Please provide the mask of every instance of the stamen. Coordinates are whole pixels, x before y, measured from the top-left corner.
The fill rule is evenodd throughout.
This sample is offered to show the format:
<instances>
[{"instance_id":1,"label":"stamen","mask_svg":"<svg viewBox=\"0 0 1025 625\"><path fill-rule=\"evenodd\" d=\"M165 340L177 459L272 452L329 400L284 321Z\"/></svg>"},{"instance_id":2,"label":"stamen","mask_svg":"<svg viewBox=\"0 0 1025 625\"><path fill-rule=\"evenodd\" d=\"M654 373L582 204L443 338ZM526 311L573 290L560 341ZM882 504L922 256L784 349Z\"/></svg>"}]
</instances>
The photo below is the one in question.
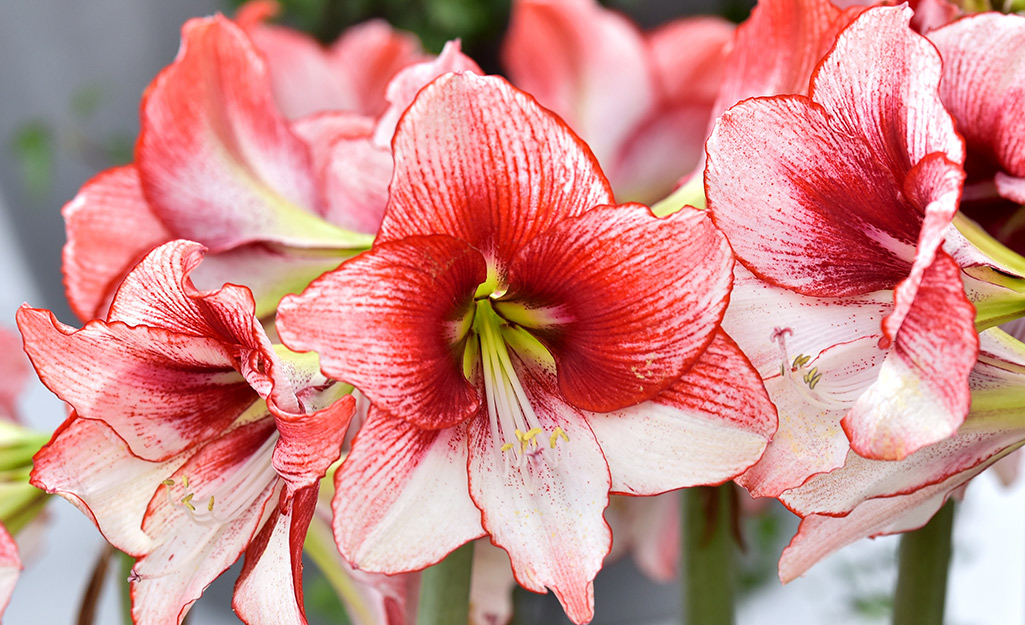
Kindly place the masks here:
<instances>
[{"instance_id":1,"label":"stamen","mask_svg":"<svg viewBox=\"0 0 1025 625\"><path fill-rule=\"evenodd\" d=\"M569 442L569 437L561 427L557 426L554 430L550 437L550 448L554 449L560 436L564 441Z\"/></svg>"},{"instance_id":2,"label":"stamen","mask_svg":"<svg viewBox=\"0 0 1025 625\"><path fill-rule=\"evenodd\" d=\"M180 503L186 506L190 511L195 512L196 510L195 506L191 502L194 496L194 493L190 493L185 496L181 498Z\"/></svg>"}]
</instances>

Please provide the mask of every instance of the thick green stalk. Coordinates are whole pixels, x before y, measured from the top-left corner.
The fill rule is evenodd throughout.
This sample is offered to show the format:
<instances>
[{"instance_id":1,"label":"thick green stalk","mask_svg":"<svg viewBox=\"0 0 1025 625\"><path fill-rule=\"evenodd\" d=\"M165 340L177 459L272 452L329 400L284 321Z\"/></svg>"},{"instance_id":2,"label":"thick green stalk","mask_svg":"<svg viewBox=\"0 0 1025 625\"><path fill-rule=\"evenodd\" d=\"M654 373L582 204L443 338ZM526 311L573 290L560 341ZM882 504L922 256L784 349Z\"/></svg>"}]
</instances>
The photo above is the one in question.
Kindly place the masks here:
<instances>
[{"instance_id":1,"label":"thick green stalk","mask_svg":"<svg viewBox=\"0 0 1025 625\"><path fill-rule=\"evenodd\" d=\"M698 487L682 490L682 546L681 569L683 600L682 621L684 625L732 625L734 621L733 590L734 581L735 547L732 533L735 501L732 482L716 487Z\"/></svg>"},{"instance_id":2,"label":"thick green stalk","mask_svg":"<svg viewBox=\"0 0 1025 625\"><path fill-rule=\"evenodd\" d=\"M471 541L451 553L441 562L424 570L421 575L417 625L462 625L469 622L469 597L473 551L473 542Z\"/></svg>"},{"instance_id":3,"label":"thick green stalk","mask_svg":"<svg viewBox=\"0 0 1025 625\"><path fill-rule=\"evenodd\" d=\"M951 539L954 511L953 501L948 501L924 527L902 535L899 553L899 569L893 616L893 625L942 625L943 619L948 570L951 553Z\"/></svg>"}]
</instances>

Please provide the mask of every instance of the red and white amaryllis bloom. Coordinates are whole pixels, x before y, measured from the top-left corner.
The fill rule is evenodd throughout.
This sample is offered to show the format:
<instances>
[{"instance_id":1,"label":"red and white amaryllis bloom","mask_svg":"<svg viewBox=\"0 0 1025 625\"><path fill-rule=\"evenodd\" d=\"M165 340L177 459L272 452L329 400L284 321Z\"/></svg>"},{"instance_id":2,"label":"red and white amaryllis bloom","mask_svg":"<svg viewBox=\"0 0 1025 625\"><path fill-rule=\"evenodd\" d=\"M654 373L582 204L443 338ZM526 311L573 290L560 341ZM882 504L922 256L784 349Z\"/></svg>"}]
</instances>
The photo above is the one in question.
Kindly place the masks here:
<instances>
[{"instance_id":1,"label":"red and white amaryllis bloom","mask_svg":"<svg viewBox=\"0 0 1025 625\"><path fill-rule=\"evenodd\" d=\"M646 34L624 16L602 7L594 0L517 0L513 5L509 29L503 47L503 57L513 83L538 98L542 104L559 114L590 146L609 177L619 198L650 203L667 195L681 177L697 167L712 118L711 113L722 76L725 47L733 32L732 24L720 18L702 17L676 20Z\"/></svg>"},{"instance_id":2,"label":"red and white amaryllis bloom","mask_svg":"<svg viewBox=\"0 0 1025 625\"><path fill-rule=\"evenodd\" d=\"M246 562L236 587L234 609L247 624L304 624L301 589L301 547L315 504L319 480L337 456L356 402L348 395L331 402L344 385L328 385L312 356L298 356L271 345L255 314L255 303L247 288L230 285L209 293L196 290L188 276L203 257L201 245L178 240L155 249L126 277L113 301L107 321L93 320L78 331L60 323L47 311L23 307L17 314L27 351L43 383L74 408L72 414L35 458L32 483L66 498L92 518L109 543L138 559L132 573L133 618L138 625L179 624L206 586L245 552Z\"/></svg>"},{"instance_id":3,"label":"red and white amaryllis bloom","mask_svg":"<svg viewBox=\"0 0 1025 625\"><path fill-rule=\"evenodd\" d=\"M734 107L721 118L709 141L706 187L714 221L726 233L743 267L725 325L761 370L780 413L780 431L760 464L742 480L757 495L776 495L813 475L842 465L849 447L865 457L896 460L954 433L969 410L968 376L978 349L974 308L965 295L960 267L940 246L957 207L963 179L964 146L938 96L940 58L932 44L909 29L910 8L869 9L840 34L835 47L814 72L808 96L782 96L750 99Z\"/></svg>"},{"instance_id":4,"label":"red and white amaryllis bloom","mask_svg":"<svg viewBox=\"0 0 1025 625\"><path fill-rule=\"evenodd\" d=\"M610 187L592 154L562 121L499 78L449 73L424 88L400 121L394 140L395 170L387 212L373 249L349 261L281 304L277 325L284 342L294 349L319 351L324 371L361 389L372 403L368 418L336 476L335 536L342 554L360 569L395 573L429 566L463 543L485 535L508 552L518 583L538 593L552 588L575 623L587 622L593 616L593 580L610 545L610 530L601 516L610 492L649 495L686 486L719 483L738 474L760 457L775 428L775 414L749 362L719 326L731 282L732 259L728 245L704 213L689 208L662 220L640 205L614 206Z\"/></svg>"},{"instance_id":5,"label":"red and white amaryllis bloom","mask_svg":"<svg viewBox=\"0 0 1025 625\"><path fill-rule=\"evenodd\" d=\"M249 286L256 295L261 314L269 313L283 294L295 291L358 250L368 248L379 225L383 206L366 215L360 206L336 202L326 190L331 142L339 136L364 131L369 122L361 117L319 115L294 121L285 118L274 99L266 60L238 26L221 15L185 23L179 56L148 87L141 106L141 129L133 164L109 170L92 179L64 209L68 239L63 253L65 284L71 307L82 320L103 317L119 282L144 255L157 245L176 239L196 240L209 248L210 256L197 273L197 283L214 287L228 281Z\"/></svg>"}]
</instances>

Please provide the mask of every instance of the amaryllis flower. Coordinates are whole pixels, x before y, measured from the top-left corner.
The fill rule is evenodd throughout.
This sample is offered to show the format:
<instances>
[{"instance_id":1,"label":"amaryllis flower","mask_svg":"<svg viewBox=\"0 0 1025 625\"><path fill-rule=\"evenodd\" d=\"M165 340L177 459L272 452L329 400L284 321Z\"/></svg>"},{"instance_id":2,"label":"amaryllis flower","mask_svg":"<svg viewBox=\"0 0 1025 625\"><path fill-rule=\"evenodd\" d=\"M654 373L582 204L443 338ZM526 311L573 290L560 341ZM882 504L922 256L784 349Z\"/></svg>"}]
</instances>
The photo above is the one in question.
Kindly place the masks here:
<instances>
[{"instance_id":1,"label":"amaryllis flower","mask_svg":"<svg viewBox=\"0 0 1025 625\"><path fill-rule=\"evenodd\" d=\"M650 202L664 197L684 174L690 172L700 160L722 74L725 47L734 29L721 18L703 17L678 20L645 34L623 16L602 7L594 0L517 0L513 5L508 34L503 46L503 57L513 83L538 98L542 104L559 114L589 145L608 174L619 199Z\"/></svg>"},{"instance_id":2,"label":"amaryllis flower","mask_svg":"<svg viewBox=\"0 0 1025 625\"><path fill-rule=\"evenodd\" d=\"M389 573L417 570L436 562L458 546L484 534L507 552L520 585L539 593L552 588L575 623L590 621L593 609L592 581L609 549L611 532L601 516L610 492L643 495L729 479L758 459L775 427L774 412L745 357L719 327L731 281L730 249L704 213L689 208L662 220L640 205L614 206L609 185L591 153L563 122L499 78L449 73L424 88L400 121L394 140L395 170L386 216L374 248L317 280L301 295L284 299L279 309L278 332L292 349L319 351L324 371L361 389L372 403L368 417L336 475L335 536L342 554L360 569Z\"/></svg>"},{"instance_id":3,"label":"amaryllis flower","mask_svg":"<svg viewBox=\"0 0 1025 625\"><path fill-rule=\"evenodd\" d=\"M21 349L21 341L16 333L4 327L0 327L0 420L17 421L17 402L28 380L31 370L30 366Z\"/></svg>"},{"instance_id":4,"label":"amaryllis flower","mask_svg":"<svg viewBox=\"0 0 1025 625\"><path fill-rule=\"evenodd\" d=\"M132 575L133 617L138 625L180 623L203 589L244 552L247 560L235 590L234 609L246 623L305 623L301 600L301 549L315 503L319 479L339 454L342 438L355 407L351 395L331 402L341 386L329 386L320 374L314 357L292 355L271 345L256 316L251 292L231 284L212 292L197 291L188 277L204 253L197 243L178 240L155 249L126 277L113 301L107 321L93 320L78 331L60 323L47 311L24 307L17 312L27 351L42 381L74 410L35 459L32 484L68 499L91 517L109 542L137 559Z\"/></svg>"},{"instance_id":5,"label":"amaryllis flower","mask_svg":"<svg viewBox=\"0 0 1025 625\"><path fill-rule=\"evenodd\" d=\"M321 159L333 139L346 131L349 123L362 127L366 122L320 117L289 122L279 110L273 95L266 61L239 27L222 16L191 20L184 26L182 47L176 60L147 88L141 107L141 131L133 164L104 172L86 184L64 210L68 236L64 252L65 285L72 308L82 320L103 316L120 280L152 247L179 238L200 241L212 254L201 270L200 283L216 286L228 281L249 285L256 294L261 313L271 311L282 294L302 288L309 280L370 244L381 215L362 216L356 207L338 207L326 192Z\"/></svg>"},{"instance_id":6,"label":"amaryllis flower","mask_svg":"<svg viewBox=\"0 0 1025 625\"><path fill-rule=\"evenodd\" d=\"M319 112L342 111L375 118L387 109L386 86L398 71L411 64L428 61L431 56L423 51L415 35L398 31L382 20L372 20L349 28L334 42L326 48L304 32L265 23L279 11L278 3L271 0L251 0L238 9L236 20L264 55L268 65L275 98L282 112L293 119Z\"/></svg>"},{"instance_id":7,"label":"amaryllis flower","mask_svg":"<svg viewBox=\"0 0 1025 625\"><path fill-rule=\"evenodd\" d=\"M797 577L826 555L861 538L912 530L923 526L949 497L974 477L1025 444L1025 345L996 328L981 333L979 361L971 372L972 410L954 436L923 448L900 461L869 460L850 452L844 467L813 477L805 484L788 492L780 499L804 517L798 532L781 558L779 572L784 582Z\"/></svg>"},{"instance_id":8,"label":"amaryllis flower","mask_svg":"<svg viewBox=\"0 0 1025 625\"><path fill-rule=\"evenodd\" d=\"M968 175L962 207L966 214L981 223L994 236L1018 252L1025 252L1025 229L1021 228L1022 206L1025 202L1025 118L1023 103L1025 96L1025 69L1019 61L1025 46L1025 17L987 13L965 18L929 34L943 57L943 79L940 86L941 99L955 119L967 146L966 168Z\"/></svg>"},{"instance_id":9,"label":"amaryllis flower","mask_svg":"<svg viewBox=\"0 0 1025 625\"><path fill-rule=\"evenodd\" d=\"M726 234L749 276L738 281L735 303L748 302L729 314L726 325L768 378L775 370L775 383L766 381L780 412L780 434L746 482L757 494L772 495L843 463L848 446L837 426L842 426L853 450L867 457L896 460L954 433L969 409L968 374L976 360L975 311L965 294L959 265L939 247L957 207L963 177L964 146L939 98L940 59L933 46L909 29L910 8L870 8L845 30L814 73L808 95L747 99L720 118L708 144L707 193L714 220ZM775 361L766 368L765 357L775 351Z\"/></svg>"}]
</instances>

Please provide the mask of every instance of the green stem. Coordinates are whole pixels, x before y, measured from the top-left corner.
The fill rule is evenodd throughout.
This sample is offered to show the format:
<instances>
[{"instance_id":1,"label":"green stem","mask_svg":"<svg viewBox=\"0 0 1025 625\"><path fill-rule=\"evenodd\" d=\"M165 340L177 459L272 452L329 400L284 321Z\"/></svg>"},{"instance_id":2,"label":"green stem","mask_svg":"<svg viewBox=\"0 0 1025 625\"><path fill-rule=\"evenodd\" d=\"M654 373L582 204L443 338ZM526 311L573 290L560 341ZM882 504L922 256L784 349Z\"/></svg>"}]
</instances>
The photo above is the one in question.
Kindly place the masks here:
<instances>
[{"instance_id":1,"label":"green stem","mask_svg":"<svg viewBox=\"0 0 1025 625\"><path fill-rule=\"evenodd\" d=\"M942 625L943 619L948 570L951 553L951 537L954 513L953 501L948 501L924 527L904 534L901 540L899 554L899 569L893 616L893 625Z\"/></svg>"},{"instance_id":2,"label":"green stem","mask_svg":"<svg viewBox=\"0 0 1025 625\"><path fill-rule=\"evenodd\" d=\"M118 575L117 582L119 586L120 596L120 606L123 625L132 625L134 622L132 615L132 604L130 580L135 563L135 559L129 555L119 551L117 553L118 561Z\"/></svg>"},{"instance_id":3,"label":"green stem","mask_svg":"<svg viewBox=\"0 0 1025 625\"><path fill-rule=\"evenodd\" d=\"M473 542L471 541L452 552L441 562L424 570L421 575L417 625L461 625L469 622L469 595L473 554Z\"/></svg>"},{"instance_id":4,"label":"green stem","mask_svg":"<svg viewBox=\"0 0 1025 625\"><path fill-rule=\"evenodd\" d=\"M682 491L682 547L681 570L683 601L683 625L732 625L734 621L733 598L733 578L735 551L732 533L735 501L732 482L716 487L701 487L689 488Z\"/></svg>"}]
</instances>

